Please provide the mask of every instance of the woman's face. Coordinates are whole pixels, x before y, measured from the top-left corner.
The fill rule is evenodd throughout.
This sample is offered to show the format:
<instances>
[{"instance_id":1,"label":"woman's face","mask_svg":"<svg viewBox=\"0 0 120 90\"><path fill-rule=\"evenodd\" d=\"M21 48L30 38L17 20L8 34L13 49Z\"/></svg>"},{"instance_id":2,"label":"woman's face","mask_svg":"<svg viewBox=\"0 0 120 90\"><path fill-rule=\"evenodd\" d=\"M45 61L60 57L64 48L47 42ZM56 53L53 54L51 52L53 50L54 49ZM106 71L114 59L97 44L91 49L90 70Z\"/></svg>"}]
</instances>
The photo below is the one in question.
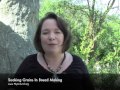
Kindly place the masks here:
<instances>
[{"instance_id":1,"label":"woman's face","mask_svg":"<svg viewBox=\"0 0 120 90\"><path fill-rule=\"evenodd\" d=\"M62 31L58 28L57 23L55 19L46 19L43 23L41 30L41 35L40 36L41 40L41 44L43 49L45 53L61 53L62 51L64 39L64 35Z\"/></svg>"}]
</instances>

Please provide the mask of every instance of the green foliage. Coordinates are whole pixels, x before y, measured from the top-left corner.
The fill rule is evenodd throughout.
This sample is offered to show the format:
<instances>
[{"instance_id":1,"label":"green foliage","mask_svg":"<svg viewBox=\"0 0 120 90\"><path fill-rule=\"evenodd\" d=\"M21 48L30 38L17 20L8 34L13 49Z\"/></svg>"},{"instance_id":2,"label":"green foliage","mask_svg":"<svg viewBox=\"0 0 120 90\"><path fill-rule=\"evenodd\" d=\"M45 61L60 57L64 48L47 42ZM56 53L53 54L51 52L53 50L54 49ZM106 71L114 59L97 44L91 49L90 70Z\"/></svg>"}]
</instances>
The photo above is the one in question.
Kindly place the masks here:
<instances>
[{"instance_id":1,"label":"green foliage","mask_svg":"<svg viewBox=\"0 0 120 90\"><path fill-rule=\"evenodd\" d=\"M72 3L68 0L61 0L57 1L49 0L43 0L45 1L41 2L40 13L40 18L43 17L44 14L48 12L54 12L58 14L62 17L68 22L70 27L69 28L72 34L73 38L72 45L70 49L69 50L70 52L75 54L81 57L87 65L88 68L90 73L112 73L116 74L120 73L120 20L118 17L114 16L108 16L108 14L102 22L101 20L102 13L97 10L91 11L91 13L95 13L94 19L92 23L89 17L89 11L87 6L80 5L76 5Z\"/></svg>"}]
</instances>

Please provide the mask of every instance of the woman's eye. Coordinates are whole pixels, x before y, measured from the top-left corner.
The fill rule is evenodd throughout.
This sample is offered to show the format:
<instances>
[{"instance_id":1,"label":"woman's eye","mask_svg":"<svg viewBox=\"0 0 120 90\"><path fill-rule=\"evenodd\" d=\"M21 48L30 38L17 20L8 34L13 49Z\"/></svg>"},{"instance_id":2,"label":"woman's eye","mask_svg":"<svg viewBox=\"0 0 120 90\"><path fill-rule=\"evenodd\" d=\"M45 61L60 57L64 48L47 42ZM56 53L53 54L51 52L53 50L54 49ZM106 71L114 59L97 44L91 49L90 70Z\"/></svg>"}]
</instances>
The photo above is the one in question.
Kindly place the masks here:
<instances>
[{"instance_id":1,"label":"woman's eye","mask_svg":"<svg viewBox=\"0 0 120 90\"><path fill-rule=\"evenodd\" d=\"M41 34L48 34L48 32L44 32Z\"/></svg>"},{"instance_id":2,"label":"woman's eye","mask_svg":"<svg viewBox=\"0 0 120 90\"><path fill-rule=\"evenodd\" d=\"M57 32L55 33L59 33L61 32Z\"/></svg>"},{"instance_id":3,"label":"woman's eye","mask_svg":"<svg viewBox=\"0 0 120 90\"><path fill-rule=\"evenodd\" d=\"M62 32L57 31L59 32L54 32L58 34Z\"/></svg>"}]
</instances>

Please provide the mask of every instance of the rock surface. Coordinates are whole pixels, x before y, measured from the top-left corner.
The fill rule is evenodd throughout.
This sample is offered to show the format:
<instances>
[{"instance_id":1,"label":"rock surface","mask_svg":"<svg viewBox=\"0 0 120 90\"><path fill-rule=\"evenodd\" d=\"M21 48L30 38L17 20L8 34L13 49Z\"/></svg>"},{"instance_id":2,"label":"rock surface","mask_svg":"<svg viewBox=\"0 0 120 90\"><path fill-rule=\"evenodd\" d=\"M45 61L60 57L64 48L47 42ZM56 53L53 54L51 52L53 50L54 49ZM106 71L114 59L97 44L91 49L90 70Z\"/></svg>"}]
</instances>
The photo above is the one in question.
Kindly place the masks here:
<instances>
[{"instance_id":1,"label":"rock surface","mask_svg":"<svg viewBox=\"0 0 120 90\"><path fill-rule=\"evenodd\" d=\"M36 30L37 25L39 20L38 18L39 10L39 0L0 0L0 73L15 73L21 63L27 55L31 54L36 53L36 51L33 45L33 42L34 34Z\"/></svg>"}]
</instances>

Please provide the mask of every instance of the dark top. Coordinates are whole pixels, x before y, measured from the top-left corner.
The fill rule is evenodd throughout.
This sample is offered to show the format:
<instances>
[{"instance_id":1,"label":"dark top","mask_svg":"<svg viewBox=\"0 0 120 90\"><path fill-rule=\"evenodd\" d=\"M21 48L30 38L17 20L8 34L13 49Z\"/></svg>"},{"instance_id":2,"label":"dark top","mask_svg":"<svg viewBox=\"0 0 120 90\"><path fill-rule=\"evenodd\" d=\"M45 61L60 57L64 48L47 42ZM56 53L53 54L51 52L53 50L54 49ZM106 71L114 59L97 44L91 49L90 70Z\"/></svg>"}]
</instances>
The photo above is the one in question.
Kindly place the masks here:
<instances>
[{"instance_id":1,"label":"dark top","mask_svg":"<svg viewBox=\"0 0 120 90\"><path fill-rule=\"evenodd\" d=\"M29 78L27 79L31 78L34 79L35 77L38 81L39 82L31 82L30 81L29 86L22 85L19 85L19 89L22 86L23 88L23 86L28 88L29 87L46 88L52 89L59 88L72 88L80 90L94 90L91 82L90 79L87 69L81 58L75 55L71 55L73 56L73 61L69 67L64 71L60 74L58 74L59 79L63 80L61 81L63 82L52 82L48 81L44 82L39 81L41 79L48 79L52 78L52 73L45 69L38 63L37 58L37 54L32 54L34 55L29 55L23 62L18 69L14 77L15 78Z\"/></svg>"}]
</instances>

